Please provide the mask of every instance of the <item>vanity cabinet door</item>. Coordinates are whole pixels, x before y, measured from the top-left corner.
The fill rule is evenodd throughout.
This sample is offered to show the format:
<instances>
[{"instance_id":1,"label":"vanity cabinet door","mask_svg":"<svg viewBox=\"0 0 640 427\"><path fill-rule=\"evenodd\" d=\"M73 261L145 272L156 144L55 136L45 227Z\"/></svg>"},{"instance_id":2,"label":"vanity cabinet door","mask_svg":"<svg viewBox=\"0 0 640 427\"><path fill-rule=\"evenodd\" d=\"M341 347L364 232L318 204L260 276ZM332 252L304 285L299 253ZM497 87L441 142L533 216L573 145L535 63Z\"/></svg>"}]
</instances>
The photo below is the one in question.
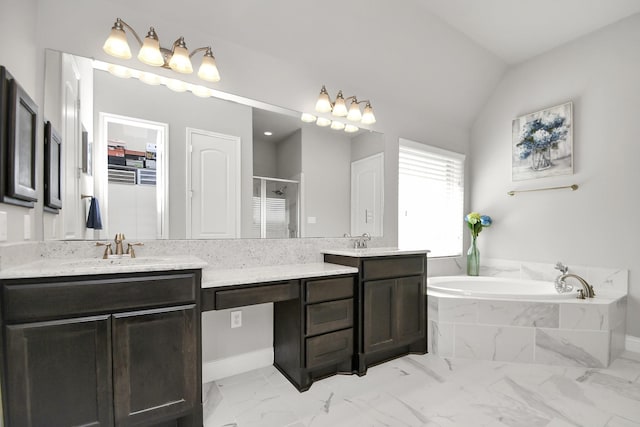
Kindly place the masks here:
<instances>
[{"instance_id":1,"label":"vanity cabinet door","mask_svg":"<svg viewBox=\"0 0 640 427\"><path fill-rule=\"evenodd\" d=\"M108 426L113 425L111 377L111 333L109 315L5 326L7 377L8 426L16 427L31 427Z\"/></svg>"},{"instance_id":2,"label":"vanity cabinet door","mask_svg":"<svg viewBox=\"0 0 640 427\"><path fill-rule=\"evenodd\" d=\"M424 338L425 334L426 322L425 318L426 314L424 281L422 276L415 276L413 277L403 278L397 279L396 290L397 312L397 340L402 343L409 342Z\"/></svg>"},{"instance_id":3,"label":"vanity cabinet door","mask_svg":"<svg viewBox=\"0 0 640 427\"><path fill-rule=\"evenodd\" d=\"M364 323L363 327L364 339L364 352L367 353L382 349L388 348L394 346L396 333L395 330L396 305L395 301L396 289L396 280L380 280L364 282Z\"/></svg>"},{"instance_id":4,"label":"vanity cabinet door","mask_svg":"<svg viewBox=\"0 0 640 427\"><path fill-rule=\"evenodd\" d=\"M192 410L201 396L197 392L202 384L194 384L199 378L197 366L199 349L197 342L196 317L199 313L194 305L182 306L118 314L113 314L113 326L114 406L116 426L147 425L173 419Z\"/></svg>"}]
</instances>

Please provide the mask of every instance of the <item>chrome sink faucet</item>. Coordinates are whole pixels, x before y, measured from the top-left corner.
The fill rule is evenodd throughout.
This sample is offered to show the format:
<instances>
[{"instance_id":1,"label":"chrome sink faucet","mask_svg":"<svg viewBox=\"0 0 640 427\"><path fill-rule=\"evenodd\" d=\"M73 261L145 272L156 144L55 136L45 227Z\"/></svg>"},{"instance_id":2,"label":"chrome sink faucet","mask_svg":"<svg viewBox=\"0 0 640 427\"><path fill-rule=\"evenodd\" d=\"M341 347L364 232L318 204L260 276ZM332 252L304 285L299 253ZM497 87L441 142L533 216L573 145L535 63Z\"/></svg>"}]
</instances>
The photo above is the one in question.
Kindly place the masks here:
<instances>
[{"instance_id":1,"label":"chrome sink faucet","mask_svg":"<svg viewBox=\"0 0 640 427\"><path fill-rule=\"evenodd\" d=\"M359 249L367 248L367 241L371 241L371 237L370 234L365 232L354 241L354 248Z\"/></svg>"},{"instance_id":2,"label":"chrome sink faucet","mask_svg":"<svg viewBox=\"0 0 640 427\"><path fill-rule=\"evenodd\" d=\"M558 269L561 273L555 280L555 288L558 293L565 293L573 290L573 286L567 283L565 279L570 278L574 278L581 284L583 289L579 289L577 298L582 299L595 297L595 293L593 288L584 278L572 273L568 273L569 268L558 261L554 269Z\"/></svg>"}]
</instances>

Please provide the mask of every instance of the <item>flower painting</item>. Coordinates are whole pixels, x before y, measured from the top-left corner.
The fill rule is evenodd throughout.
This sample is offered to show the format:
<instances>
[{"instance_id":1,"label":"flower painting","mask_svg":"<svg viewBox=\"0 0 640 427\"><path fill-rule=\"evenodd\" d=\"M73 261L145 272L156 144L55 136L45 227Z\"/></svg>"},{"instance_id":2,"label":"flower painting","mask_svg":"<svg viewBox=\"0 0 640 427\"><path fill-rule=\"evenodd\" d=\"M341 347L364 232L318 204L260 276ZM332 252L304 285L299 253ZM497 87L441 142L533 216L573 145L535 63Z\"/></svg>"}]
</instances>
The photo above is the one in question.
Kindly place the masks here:
<instances>
[{"instance_id":1,"label":"flower painting","mask_svg":"<svg viewBox=\"0 0 640 427\"><path fill-rule=\"evenodd\" d=\"M512 181L518 181L551 176L573 174L572 102L564 104L519 117L513 120L512 127Z\"/></svg>"}]
</instances>

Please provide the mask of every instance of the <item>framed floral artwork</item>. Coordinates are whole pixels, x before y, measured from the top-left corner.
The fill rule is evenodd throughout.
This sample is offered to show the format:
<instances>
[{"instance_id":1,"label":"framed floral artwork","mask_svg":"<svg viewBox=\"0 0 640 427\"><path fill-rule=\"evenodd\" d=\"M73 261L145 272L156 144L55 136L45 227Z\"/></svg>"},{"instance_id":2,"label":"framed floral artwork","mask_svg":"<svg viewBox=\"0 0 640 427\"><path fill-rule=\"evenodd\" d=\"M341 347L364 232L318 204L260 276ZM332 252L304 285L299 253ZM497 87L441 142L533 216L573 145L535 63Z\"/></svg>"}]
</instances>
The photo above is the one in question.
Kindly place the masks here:
<instances>
[{"instance_id":1,"label":"framed floral artwork","mask_svg":"<svg viewBox=\"0 0 640 427\"><path fill-rule=\"evenodd\" d=\"M572 115L573 107L572 101L563 104L518 117L512 121L512 181L519 181L559 175L573 175L573 119Z\"/></svg>"}]
</instances>

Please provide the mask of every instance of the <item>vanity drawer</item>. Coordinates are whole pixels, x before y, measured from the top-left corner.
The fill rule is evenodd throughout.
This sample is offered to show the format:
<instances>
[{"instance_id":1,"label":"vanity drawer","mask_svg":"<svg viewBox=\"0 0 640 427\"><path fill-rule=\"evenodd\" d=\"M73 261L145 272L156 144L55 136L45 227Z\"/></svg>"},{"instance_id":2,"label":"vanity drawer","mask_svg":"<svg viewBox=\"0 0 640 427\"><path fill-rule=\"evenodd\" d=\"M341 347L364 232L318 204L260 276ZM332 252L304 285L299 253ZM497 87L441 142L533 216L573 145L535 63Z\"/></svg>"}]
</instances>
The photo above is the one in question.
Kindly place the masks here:
<instances>
[{"instance_id":1,"label":"vanity drawer","mask_svg":"<svg viewBox=\"0 0 640 427\"><path fill-rule=\"evenodd\" d=\"M319 366L339 362L349 358L353 353L353 328L339 331L306 339L306 368L309 369Z\"/></svg>"},{"instance_id":2,"label":"vanity drawer","mask_svg":"<svg viewBox=\"0 0 640 427\"><path fill-rule=\"evenodd\" d=\"M346 328L353 326L353 298L343 300L314 304L306 306L306 335L315 335Z\"/></svg>"},{"instance_id":3,"label":"vanity drawer","mask_svg":"<svg viewBox=\"0 0 640 427\"><path fill-rule=\"evenodd\" d=\"M394 256L385 258L366 260L363 261L363 280L369 280L408 276L422 275L424 271L425 256L418 256L404 257Z\"/></svg>"},{"instance_id":4,"label":"vanity drawer","mask_svg":"<svg viewBox=\"0 0 640 427\"><path fill-rule=\"evenodd\" d=\"M261 284L254 286L245 286L239 289L217 290L214 291L214 309L218 310L264 303L290 300L299 298L300 293L299 289L300 285L297 279L285 282L278 282ZM212 291L208 288L207 293Z\"/></svg>"},{"instance_id":5,"label":"vanity drawer","mask_svg":"<svg viewBox=\"0 0 640 427\"><path fill-rule=\"evenodd\" d=\"M306 292L306 303L312 303L353 297L354 287L354 277L340 277L338 278L333 278L318 280L307 281L305 286Z\"/></svg>"},{"instance_id":6,"label":"vanity drawer","mask_svg":"<svg viewBox=\"0 0 640 427\"><path fill-rule=\"evenodd\" d=\"M74 280L68 277L60 280L34 279L22 279L13 281L5 281L3 285L3 309L6 322L21 322L59 318L71 315L75 317L90 314L121 311L140 308L182 304L196 301L196 290L198 286L195 273L187 273L152 275L148 273L143 276L131 276L121 275L102 278Z\"/></svg>"}]
</instances>

